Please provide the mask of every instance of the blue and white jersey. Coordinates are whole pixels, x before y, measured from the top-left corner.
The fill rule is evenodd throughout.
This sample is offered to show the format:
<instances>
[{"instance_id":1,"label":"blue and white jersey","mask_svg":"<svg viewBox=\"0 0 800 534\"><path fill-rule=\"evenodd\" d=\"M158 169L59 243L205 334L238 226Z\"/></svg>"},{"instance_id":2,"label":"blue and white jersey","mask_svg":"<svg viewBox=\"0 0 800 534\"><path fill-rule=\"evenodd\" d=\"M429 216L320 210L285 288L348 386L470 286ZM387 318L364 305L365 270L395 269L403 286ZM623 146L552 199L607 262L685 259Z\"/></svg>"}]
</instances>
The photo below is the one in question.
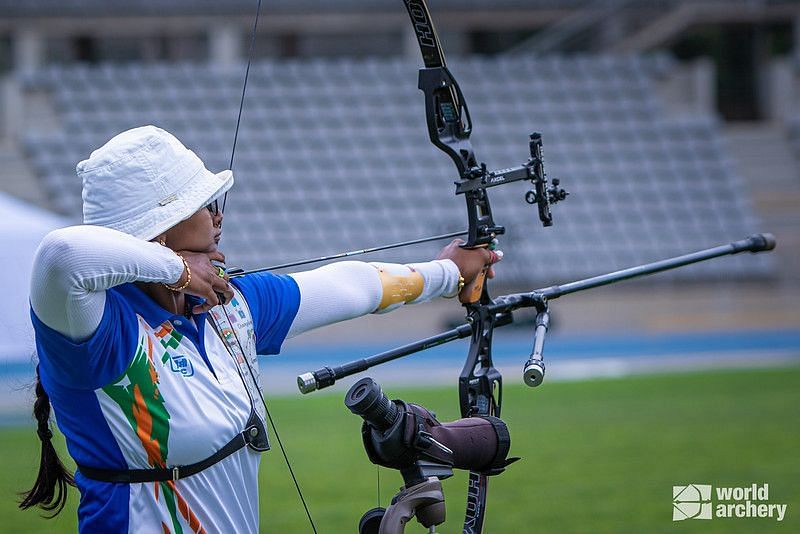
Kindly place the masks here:
<instances>
[{"instance_id":1,"label":"blue and white jersey","mask_svg":"<svg viewBox=\"0 0 800 534\"><path fill-rule=\"evenodd\" d=\"M198 462L212 455L245 428L252 405L233 356L202 314L188 318L165 311L131 283L107 289L104 316L94 335L80 344L47 327L31 312L36 338L42 384L48 393L70 453L79 465L113 470L161 468ZM205 470L190 477L176 481L123 484L94 481L76 473L76 482L81 493L79 527L82 532L258 532L258 468L260 455L246 447ZM225 306L211 311L228 315L221 323L223 337L236 334L248 358L255 362L255 354L278 354L300 304L300 292L292 277L258 273L233 280L235 298ZM191 306L198 300L188 296Z\"/></svg>"}]
</instances>

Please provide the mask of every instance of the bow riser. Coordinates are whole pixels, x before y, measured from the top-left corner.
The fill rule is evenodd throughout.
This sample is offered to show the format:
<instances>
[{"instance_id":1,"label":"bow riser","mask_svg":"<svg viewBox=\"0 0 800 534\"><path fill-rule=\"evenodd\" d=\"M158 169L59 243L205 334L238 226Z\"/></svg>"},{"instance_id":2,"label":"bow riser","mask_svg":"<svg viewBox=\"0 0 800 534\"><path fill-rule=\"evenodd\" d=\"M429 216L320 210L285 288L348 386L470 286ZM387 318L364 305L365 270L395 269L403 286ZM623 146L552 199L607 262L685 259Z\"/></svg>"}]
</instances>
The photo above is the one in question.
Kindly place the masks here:
<instances>
[{"instance_id":1,"label":"bow riser","mask_svg":"<svg viewBox=\"0 0 800 534\"><path fill-rule=\"evenodd\" d=\"M472 130L469 112L457 83L446 66L421 69L419 75L419 87L425 96L425 107L428 131L431 142L450 157L458 169L459 179L456 183L456 192L465 194L468 219L468 237L464 248L474 248L488 245L499 235L505 232L504 227L494 224L490 203L485 191L488 176L485 165L478 164L469 138ZM518 173L515 179L528 179L527 171L522 174ZM493 185L498 185L508 180L499 177Z\"/></svg>"},{"instance_id":2,"label":"bow riser","mask_svg":"<svg viewBox=\"0 0 800 534\"><path fill-rule=\"evenodd\" d=\"M487 307L468 305L468 319L473 328L469 353L459 379L459 392L461 412L461 417L469 417L489 415L499 417L502 401L502 375L492 364L492 337L497 317L495 313L489 313ZM485 515L488 486L488 478L487 474L470 471L467 492L467 501L463 529L463 534L472 534L482 532ZM510 322L511 314L502 317Z\"/></svg>"},{"instance_id":3,"label":"bow riser","mask_svg":"<svg viewBox=\"0 0 800 534\"><path fill-rule=\"evenodd\" d=\"M468 220L468 238L464 248L490 247L497 236L505 233L505 228L495 223L486 189L489 176L485 164L479 164L469 138L472 131L471 117L458 83L446 66L444 56L425 0L404 0L419 43L425 67L419 70L419 89L424 93L427 128L431 142L451 158L458 169L457 193L461 189L465 197ZM492 365L491 346L495 315L487 312L486 305L491 303L485 280L487 269L473 283L470 294L462 294L460 299L467 309L467 319L472 327L472 338L468 357L459 379L460 408L463 417L486 415L499 415L500 406L495 396L501 399L502 381L500 374ZM470 472L467 502L463 532L469 534L482 532L489 478L485 474ZM502 176L498 176L496 183L503 182ZM528 178L527 171L520 176Z\"/></svg>"},{"instance_id":4,"label":"bow riser","mask_svg":"<svg viewBox=\"0 0 800 534\"><path fill-rule=\"evenodd\" d=\"M457 166L460 179L465 180L482 177L470 140L472 128L470 115L459 86L446 66L420 69L418 87L425 95L425 106L429 135L433 144L448 154Z\"/></svg>"}]
</instances>

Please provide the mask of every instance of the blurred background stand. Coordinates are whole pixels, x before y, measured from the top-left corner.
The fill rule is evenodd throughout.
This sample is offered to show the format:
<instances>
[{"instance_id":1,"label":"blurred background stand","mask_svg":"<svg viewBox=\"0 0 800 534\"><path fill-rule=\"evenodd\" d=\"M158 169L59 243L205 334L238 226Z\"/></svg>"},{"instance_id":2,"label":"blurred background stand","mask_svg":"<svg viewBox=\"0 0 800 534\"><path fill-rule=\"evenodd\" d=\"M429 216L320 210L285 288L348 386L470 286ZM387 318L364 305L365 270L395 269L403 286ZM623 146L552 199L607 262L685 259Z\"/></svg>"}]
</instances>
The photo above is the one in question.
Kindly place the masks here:
<instances>
[{"instance_id":1,"label":"blurred background stand","mask_svg":"<svg viewBox=\"0 0 800 534\"><path fill-rule=\"evenodd\" d=\"M493 191L495 219L509 227L494 292L513 292L563 282L724 243L757 232L772 231L780 244L771 256L732 258L597 292L561 303L553 315L552 376L559 376L559 349L565 359L563 376L575 377L602 353L608 373L678 361L691 349L718 365L741 346L740 355L799 354L800 310L800 5L791 0L440 0L430 2L454 73L468 100L475 124L474 146L491 169L517 165L525 159L528 133L542 131L548 173L571 191L570 202L556 209L554 228L537 228L534 212L522 200L524 187ZM421 60L402 5L394 0L264 0L234 169L238 182L229 200L222 245L231 265L251 268L462 229L463 207L453 193L451 163L428 143L416 73ZM228 166L256 2L195 0L37 0L0 2L0 187L34 220L44 212L56 226L81 222L80 183L74 165L117 132L150 122L172 131L217 171ZM292 390L294 375L335 352L345 361L437 332L461 321L461 310L449 302L438 302L323 329L287 343L285 352L296 357L265 360L276 390ZM24 264L34 249L14 245L17 239L37 240L48 225L18 224L19 231L4 237L2 249ZM510 357L527 352L532 316L519 315L520 329L510 327L497 335ZM434 257L437 244L364 258L406 262ZM5 306L17 325L27 323L26 283L20 280L13 305ZM30 339L5 355L3 361L30 361ZM459 366L458 352L429 360ZM431 369L428 378L447 374Z\"/></svg>"}]
</instances>

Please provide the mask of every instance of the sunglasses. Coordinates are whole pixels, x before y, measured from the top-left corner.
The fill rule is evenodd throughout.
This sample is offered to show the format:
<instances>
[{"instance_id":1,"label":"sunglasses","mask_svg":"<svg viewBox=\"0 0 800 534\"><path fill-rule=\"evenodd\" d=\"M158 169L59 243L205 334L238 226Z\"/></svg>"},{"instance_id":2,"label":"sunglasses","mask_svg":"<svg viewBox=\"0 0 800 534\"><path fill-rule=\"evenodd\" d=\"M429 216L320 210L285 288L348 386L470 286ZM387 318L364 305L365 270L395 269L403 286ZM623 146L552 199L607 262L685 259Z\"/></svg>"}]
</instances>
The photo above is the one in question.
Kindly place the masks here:
<instances>
[{"instance_id":1,"label":"sunglasses","mask_svg":"<svg viewBox=\"0 0 800 534\"><path fill-rule=\"evenodd\" d=\"M215 199L215 200L208 204L206 207L213 216L217 216L220 213L219 208L218 200Z\"/></svg>"}]
</instances>

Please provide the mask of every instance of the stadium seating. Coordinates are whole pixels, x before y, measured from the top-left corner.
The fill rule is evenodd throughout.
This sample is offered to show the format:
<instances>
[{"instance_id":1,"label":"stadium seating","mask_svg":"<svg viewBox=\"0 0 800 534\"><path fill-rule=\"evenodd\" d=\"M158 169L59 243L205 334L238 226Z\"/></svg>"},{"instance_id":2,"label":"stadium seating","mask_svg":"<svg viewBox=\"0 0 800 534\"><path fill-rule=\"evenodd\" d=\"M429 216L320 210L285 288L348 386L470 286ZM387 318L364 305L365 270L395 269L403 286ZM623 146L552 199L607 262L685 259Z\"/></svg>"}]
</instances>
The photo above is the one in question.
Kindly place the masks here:
<instances>
[{"instance_id":1,"label":"stadium seating","mask_svg":"<svg viewBox=\"0 0 800 534\"><path fill-rule=\"evenodd\" d=\"M654 90L654 81L672 68L667 57L554 56L550 57L465 58L451 61L451 69L459 81L473 116L475 154L491 168L511 167L528 159L528 133L542 131L548 174L559 178L571 194L567 201L554 207L555 226L542 229L535 208L524 202L525 185L517 183L490 190L496 220L509 228L501 243L506 253L502 271L502 282L521 287L573 279L718 244L761 230L731 164L714 117L671 118L662 108ZM429 143L414 61L396 59L269 61L253 63L234 161L236 184L228 200L223 242L230 264L253 267L462 229L466 220L463 201L453 195L454 164ZM19 77L25 87L51 91L62 122L60 131L26 137L26 149L57 210L80 219L80 184L74 173L74 165L118 131L150 122L175 133L215 171L229 167L244 70L193 64L118 65L55 67ZM770 258L759 256L712 262L670 276L685 279L768 276L774 271ZM433 255L438 244L373 256L397 261L416 261Z\"/></svg>"},{"instance_id":2,"label":"stadium seating","mask_svg":"<svg viewBox=\"0 0 800 534\"><path fill-rule=\"evenodd\" d=\"M800 161L800 114L787 120L786 124L789 138L792 143L797 157Z\"/></svg>"}]
</instances>

